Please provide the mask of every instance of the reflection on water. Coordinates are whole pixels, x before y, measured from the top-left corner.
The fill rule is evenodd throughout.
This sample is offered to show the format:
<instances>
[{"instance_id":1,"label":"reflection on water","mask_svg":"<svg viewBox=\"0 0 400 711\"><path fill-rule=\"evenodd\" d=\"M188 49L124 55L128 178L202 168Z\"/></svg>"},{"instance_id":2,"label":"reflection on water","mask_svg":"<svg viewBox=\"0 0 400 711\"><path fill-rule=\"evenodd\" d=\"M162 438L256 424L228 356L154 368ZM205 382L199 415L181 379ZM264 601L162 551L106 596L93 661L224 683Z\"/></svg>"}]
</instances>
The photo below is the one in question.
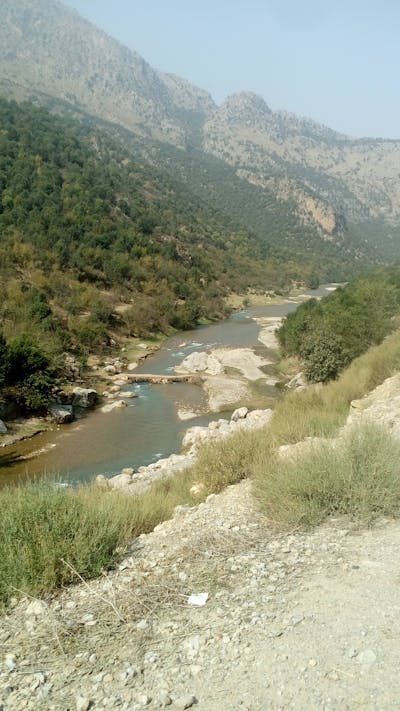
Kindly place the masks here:
<instances>
[{"instance_id":1,"label":"reflection on water","mask_svg":"<svg viewBox=\"0 0 400 711\"><path fill-rule=\"evenodd\" d=\"M89 416L74 423L43 433L9 448L0 455L0 484L54 473L63 481L71 482L89 480L101 472L108 475L118 473L123 467L132 466L136 468L179 451L184 431L194 424L206 424L217 417L214 412L182 423L177 416L178 409L205 411L206 401L201 387L186 383L178 383L154 386L144 383L123 387L134 390L139 397L127 400L127 407L105 414L97 410ZM223 346L242 347L260 345L257 339L259 327L252 317L265 316L282 316L296 309L297 303L247 308L234 314L228 320L175 335L164 343L158 352L149 357L137 369L138 374L149 372L155 374L173 372L175 365L192 352ZM266 386L263 393L270 398L274 393L274 388ZM317 296L327 291L320 290L313 293Z\"/></svg>"}]
</instances>

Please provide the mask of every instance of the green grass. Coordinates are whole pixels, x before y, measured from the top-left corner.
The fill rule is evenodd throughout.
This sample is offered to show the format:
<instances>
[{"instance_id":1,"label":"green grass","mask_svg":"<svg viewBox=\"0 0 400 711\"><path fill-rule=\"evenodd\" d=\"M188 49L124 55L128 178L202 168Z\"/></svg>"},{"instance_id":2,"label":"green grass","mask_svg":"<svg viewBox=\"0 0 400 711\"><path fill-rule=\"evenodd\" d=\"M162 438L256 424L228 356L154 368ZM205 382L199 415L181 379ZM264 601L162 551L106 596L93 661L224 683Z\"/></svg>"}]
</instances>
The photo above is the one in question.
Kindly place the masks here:
<instances>
[{"instance_id":1,"label":"green grass","mask_svg":"<svg viewBox=\"0 0 400 711\"><path fill-rule=\"evenodd\" d=\"M394 439L387 429L369 424L353 428L339 445L333 440L309 441L296 452L280 456L275 452L273 456L259 458L253 468L256 495L264 513L277 527L292 528L307 528L318 524L328 517L334 515L345 515L362 522L369 523L379 515L394 515L400 512L400 442Z\"/></svg>"},{"instance_id":2,"label":"green grass","mask_svg":"<svg viewBox=\"0 0 400 711\"><path fill-rule=\"evenodd\" d=\"M68 489L43 481L0 490L0 505L2 513L0 520L0 604L7 604L10 598L21 594L40 595L72 582L80 576L87 578L98 576L103 569L111 566L121 556L128 542L138 535L151 531L160 522L171 518L177 505L198 503L208 495L236 482L248 473L244 464L248 459L251 439L241 435L231 439L233 447L227 441L218 446L212 444L204 447L195 466L189 470L181 472L172 478L156 483L141 496L132 496L103 490L95 485L83 486L76 489ZM197 493L192 495L190 488L197 484Z\"/></svg>"}]
</instances>

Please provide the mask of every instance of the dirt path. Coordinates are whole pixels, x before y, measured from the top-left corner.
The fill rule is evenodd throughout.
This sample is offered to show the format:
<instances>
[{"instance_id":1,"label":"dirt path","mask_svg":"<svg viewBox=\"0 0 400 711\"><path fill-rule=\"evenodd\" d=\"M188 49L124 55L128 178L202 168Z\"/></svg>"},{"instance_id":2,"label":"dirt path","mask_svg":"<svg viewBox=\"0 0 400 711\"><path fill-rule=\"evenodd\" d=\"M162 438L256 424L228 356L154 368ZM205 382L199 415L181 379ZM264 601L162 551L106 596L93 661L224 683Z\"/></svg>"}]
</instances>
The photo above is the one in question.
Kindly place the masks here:
<instances>
[{"instance_id":1,"label":"dirt path","mask_svg":"<svg viewBox=\"0 0 400 711\"><path fill-rule=\"evenodd\" d=\"M400 708L400 568L399 564L400 522L384 522L367 531L352 531L345 521L333 521L311 533L274 534L254 508L249 482L243 482L193 509L179 511L173 521L162 524L151 534L139 538L120 567L95 581L68 589L45 603L26 600L0 620L0 710L56 711L96 709L191 708L207 711L321 710L328 711L363 709L390 711ZM209 592L209 599L202 608L188 605L188 594Z\"/></svg>"}]
</instances>

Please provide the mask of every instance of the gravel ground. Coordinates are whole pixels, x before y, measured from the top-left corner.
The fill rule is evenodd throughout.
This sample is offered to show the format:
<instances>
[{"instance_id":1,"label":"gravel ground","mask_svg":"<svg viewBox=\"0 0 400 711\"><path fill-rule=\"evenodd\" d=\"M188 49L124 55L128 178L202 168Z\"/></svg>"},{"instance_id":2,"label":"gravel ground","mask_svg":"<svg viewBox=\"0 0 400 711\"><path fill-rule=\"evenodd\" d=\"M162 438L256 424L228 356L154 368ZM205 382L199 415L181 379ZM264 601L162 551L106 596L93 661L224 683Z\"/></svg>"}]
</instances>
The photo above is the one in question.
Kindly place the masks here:
<instances>
[{"instance_id":1,"label":"gravel ground","mask_svg":"<svg viewBox=\"0 0 400 711\"><path fill-rule=\"evenodd\" d=\"M0 619L0 711L85 711L89 709L197 708L202 711L337 710L372 709L378 711L400 709L400 588L399 565L400 523L384 520L372 529L357 531L344 520L336 520L310 533L275 534L254 508L249 482L243 482L191 509L179 508L174 519L161 525L151 534L138 538L119 567L94 581L73 586L44 601L25 599ZM190 593L208 592L207 604L197 608L187 603Z\"/></svg>"}]
</instances>

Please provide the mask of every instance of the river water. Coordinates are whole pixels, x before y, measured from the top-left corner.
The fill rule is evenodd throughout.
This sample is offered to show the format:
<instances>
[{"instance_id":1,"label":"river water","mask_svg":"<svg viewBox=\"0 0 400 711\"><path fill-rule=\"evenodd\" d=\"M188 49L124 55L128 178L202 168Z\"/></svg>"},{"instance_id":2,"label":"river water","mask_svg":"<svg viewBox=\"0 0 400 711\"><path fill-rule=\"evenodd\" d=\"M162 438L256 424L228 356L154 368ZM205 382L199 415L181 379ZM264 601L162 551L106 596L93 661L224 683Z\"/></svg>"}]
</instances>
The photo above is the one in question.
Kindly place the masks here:
<instances>
[{"instance_id":1,"label":"river water","mask_svg":"<svg viewBox=\"0 0 400 711\"><path fill-rule=\"evenodd\" d=\"M110 476L119 472L123 467L147 465L174 452L179 452L183 435L188 427L205 424L221 415L206 412L206 399L201 387L185 383L177 383L165 385L152 385L143 383L126 386L123 390L133 389L139 397L127 400L128 406L105 414L98 410L72 424L58 427L29 439L6 448L0 457L0 485L33 478L43 475L56 476L60 481L72 483L89 480L101 473ZM258 340L259 327L253 317L273 317L284 316L298 307L297 302L287 302L280 305L272 305L247 308L235 313L227 320L175 335L165 341L159 351L147 358L135 372L160 374L173 372L175 366L191 353L221 346L242 347L253 347L265 354L266 350ZM179 408L205 412L202 416L186 421L181 421L177 414ZM309 293L313 296L322 296L330 292L330 284ZM271 396L280 397L277 389L269 388L269 402L264 405L270 405Z\"/></svg>"}]
</instances>

